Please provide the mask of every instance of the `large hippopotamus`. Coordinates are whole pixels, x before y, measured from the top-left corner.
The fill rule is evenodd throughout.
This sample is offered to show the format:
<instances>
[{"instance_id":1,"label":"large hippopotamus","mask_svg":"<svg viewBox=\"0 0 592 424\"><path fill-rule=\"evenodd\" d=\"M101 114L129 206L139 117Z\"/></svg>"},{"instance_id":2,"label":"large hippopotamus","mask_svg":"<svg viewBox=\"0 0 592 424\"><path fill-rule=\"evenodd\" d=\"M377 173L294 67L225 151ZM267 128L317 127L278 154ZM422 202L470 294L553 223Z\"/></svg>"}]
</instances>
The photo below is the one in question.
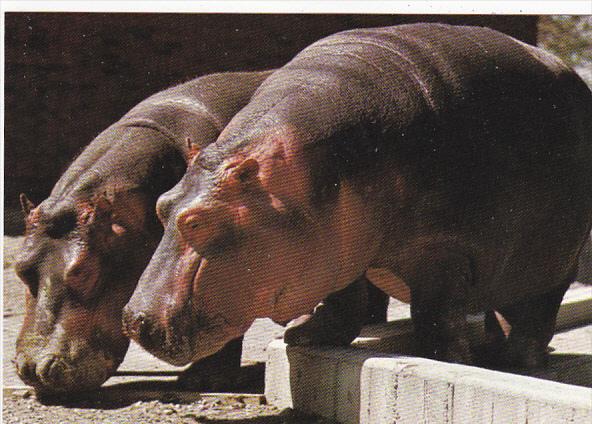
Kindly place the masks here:
<instances>
[{"instance_id":1,"label":"large hippopotamus","mask_svg":"<svg viewBox=\"0 0 592 424\"><path fill-rule=\"evenodd\" d=\"M17 274L27 287L25 319L17 343L16 367L23 381L36 387L41 393L70 392L99 387L114 371L122 360L130 341L121 330L122 309L132 293L139 277L161 238L162 228L155 213L156 198L181 179L191 157L200 149L214 141L233 115L247 103L254 91L271 72L215 74L199 78L158 93L137 105L120 120L98 135L72 164L56 184L49 197L36 207L22 195L21 200L26 216L26 237L16 267Z\"/></svg>"},{"instance_id":2,"label":"large hippopotamus","mask_svg":"<svg viewBox=\"0 0 592 424\"><path fill-rule=\"evenodd\" d=\"M180 183L159 199L157 207L166 227L163 239L124 311L124 324L130 334L156 355L180 365L217 352L227 341L242 335L256 317L269 317L283 323L307 312L320 300L366 274L386 293L396 294L402 280L410 287L412 318L420 355L469 364L475 359L467 337L467 313L496 310L512 325L499 356L509 363L531 367L543 364L562 296L575 276L579 253L592 225L592 94L579 77L552 55L488 28L430 24L412 25L345 31L315 42L267 79L214 143L197 154Z\"/></svg>"}]
</instances>

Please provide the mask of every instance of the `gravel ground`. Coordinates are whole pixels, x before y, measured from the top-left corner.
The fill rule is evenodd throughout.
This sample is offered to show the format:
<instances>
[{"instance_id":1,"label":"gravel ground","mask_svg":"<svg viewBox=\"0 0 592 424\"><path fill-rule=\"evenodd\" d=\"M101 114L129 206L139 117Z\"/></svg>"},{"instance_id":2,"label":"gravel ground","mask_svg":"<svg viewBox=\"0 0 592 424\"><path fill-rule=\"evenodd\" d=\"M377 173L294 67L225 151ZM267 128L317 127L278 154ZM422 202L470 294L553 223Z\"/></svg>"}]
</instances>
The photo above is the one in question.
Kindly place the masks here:
<instances>
[{"instance_id":1,"label":"gravel ground","mask_svg":"<svg viewBox=\"0 0 592 424\"><path fill-rule=\"evenodd\" d=\"M229 401L222 398L203 400L188 404L168 403L160 401L138 401L128 405L114 403L92 402L81 402L65 406L61 405L41 404L28 390L20 393L14 393L4 397L3 412L3 424L40 423L48 422L64 424L93 423L190 423L281 424L329 424L333 421L299 414L289 410L281 411L271 406L250 404L239 401Z\"/></svg>"}]
</instances>

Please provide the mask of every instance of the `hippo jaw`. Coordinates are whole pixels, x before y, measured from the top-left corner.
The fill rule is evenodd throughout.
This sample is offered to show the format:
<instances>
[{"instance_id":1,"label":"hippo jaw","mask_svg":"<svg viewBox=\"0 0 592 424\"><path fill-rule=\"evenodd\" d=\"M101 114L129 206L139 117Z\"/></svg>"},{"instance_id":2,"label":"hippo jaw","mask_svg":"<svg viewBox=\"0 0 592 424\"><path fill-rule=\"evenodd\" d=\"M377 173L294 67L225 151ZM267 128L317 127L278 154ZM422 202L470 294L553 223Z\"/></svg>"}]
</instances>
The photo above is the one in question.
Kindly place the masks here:
<instances>
[{"instance_id":1,"label":"hippo jaw","mask_svg":"<svg viewBox=\"0 0 592 424\"><path fill-rule=\"evenodd\" d=\"M64 314L55 320L45 309L47 307L27 293L27 312L23 326L18 336L15 363L18 376L27 384L33 386L40 394L53 394L68 393L96 389L112 375L123 359L130 341L117 332L118 317L113 315L114 311L109 311L110 322L97 322L93 320L92 313L72 306L67 300L61 309Z\"/></svg>"},{"instance_id":2,"label":"hippo jaw","mask_svg":"<svg viewBox=\"0 0 592 424\"><path fill-rule=\"evenodd\" d=\"M156 270L159 274L167 270L165 266L170 265L169 252L165 239L165 249L162 244L154 254L153 260L157 265L146 269L135 292L123 311L123 331L126 336L135 341L153 355L173 365L182 366L214 353L224 346L227 341L241 334L230 327L229 320L220 314L210 317L196 310L193 295L194 280L207 261L191 249L185 249L178 263L165 274L169 279L159 275L155 276L151 271ZM151 290L158 286L162 286L163 282L172 285L173 289L163 289L166 295L154 297L144 292L147 288Z\"/></svg>"},{"instance_id":3,"label":"hippo jaw","mask_svg":"<svg viewBox=\"0 0 592 424\"><path fill-rule=\"evenodd\" d=\"M297 235L274 228L270 231L257 232L236 246L230 246L222 252L199 254L185 243L178 231L168 231L140 280L138 287L124 310L124 332L152 354L174 365L184 365L215 353L231 340L243 334L256 318L269 317L278 322L286 322L295 317L310 311L331 287L333 274L329 262L316 253L325 247L319 240L309 248L301 249L307 244ZM243 243L254 244L255 248L243 250ZM180 253L172 260L171 255L176 250Z\"/></svg>"}]
</instances>

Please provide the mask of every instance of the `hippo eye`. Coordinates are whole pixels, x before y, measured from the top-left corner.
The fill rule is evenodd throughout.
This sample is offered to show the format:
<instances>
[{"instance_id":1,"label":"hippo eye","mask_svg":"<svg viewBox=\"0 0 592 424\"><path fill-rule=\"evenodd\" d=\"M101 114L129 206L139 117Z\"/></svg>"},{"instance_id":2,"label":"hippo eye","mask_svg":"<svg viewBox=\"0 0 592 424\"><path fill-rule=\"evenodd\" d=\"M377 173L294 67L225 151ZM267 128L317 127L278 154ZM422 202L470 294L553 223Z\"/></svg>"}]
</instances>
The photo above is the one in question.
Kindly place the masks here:
<instances>
[{"instance_id":1,"label":"hippo eye","mask_svg":"<svg viewBox=\"0 0 592 424\"><path fill-rule=\"evenodd\" d=\"M51 220L48 224L46 228L46 233L49 237L54 239L58 239L64 236L74 229L76 225L76 216L72 213L66 213Z\"/></svg>"}]
</instances>

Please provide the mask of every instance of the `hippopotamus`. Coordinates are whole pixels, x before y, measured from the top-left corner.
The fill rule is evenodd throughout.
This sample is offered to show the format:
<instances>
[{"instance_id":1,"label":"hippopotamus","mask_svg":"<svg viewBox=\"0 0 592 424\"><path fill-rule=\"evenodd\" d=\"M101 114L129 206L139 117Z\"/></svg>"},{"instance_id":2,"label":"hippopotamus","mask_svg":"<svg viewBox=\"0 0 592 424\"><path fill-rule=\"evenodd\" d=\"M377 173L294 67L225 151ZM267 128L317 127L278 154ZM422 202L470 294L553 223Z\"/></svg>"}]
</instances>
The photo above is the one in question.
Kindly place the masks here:
<instances>
[{"instance_id":1,"label":"hippopotamus","mask_svg":"<svg viewBox=\"0 0 592 424\"><path fill-rule=\"evenodd\" d=\"M256 317L268 317L283 323L309 311L317 302L366 274L385 293L395 295L403 282L408 286L418 355L469 364L476 360L467 335L467 314L495 310L512 326L509 335L500 341L500 360L513 365L532 367L542 365L563 294L575 276L579 252L592 226L592 94L584 82L555 56L488 28L429 24L415 24L390 27L350 30L325 37L306 48L266 80L215 141L195 157L180 182L158 200L157 208L166 228L162 240L124 311L124 322L129 334L156 355L178 364L194 361L218 351L228 341L241 335Z\"/></svg>"},{"instance_id":2,"label":"hippopotamus","mask_svg":"<svg viewBox=\"0 0 592 424\"><path fill-rule=\"evenodd\" d=\"M158 196L170 188L182 177L188 162L199 149L214 141L233 115L247 103L254 90L271 72L209 74L160 92L139 103L117 122L97 136L63 174L48 197L36 207L22 194L21 200L26 216L26 236L16 267L17 276L27 285L25 318L17 343L16 368L21 379L43 393L73 392L98 387L114 372L122 360L129 343L121 328L122 310L163 233L154 209Z\"/></svg>"}]
</instances>

